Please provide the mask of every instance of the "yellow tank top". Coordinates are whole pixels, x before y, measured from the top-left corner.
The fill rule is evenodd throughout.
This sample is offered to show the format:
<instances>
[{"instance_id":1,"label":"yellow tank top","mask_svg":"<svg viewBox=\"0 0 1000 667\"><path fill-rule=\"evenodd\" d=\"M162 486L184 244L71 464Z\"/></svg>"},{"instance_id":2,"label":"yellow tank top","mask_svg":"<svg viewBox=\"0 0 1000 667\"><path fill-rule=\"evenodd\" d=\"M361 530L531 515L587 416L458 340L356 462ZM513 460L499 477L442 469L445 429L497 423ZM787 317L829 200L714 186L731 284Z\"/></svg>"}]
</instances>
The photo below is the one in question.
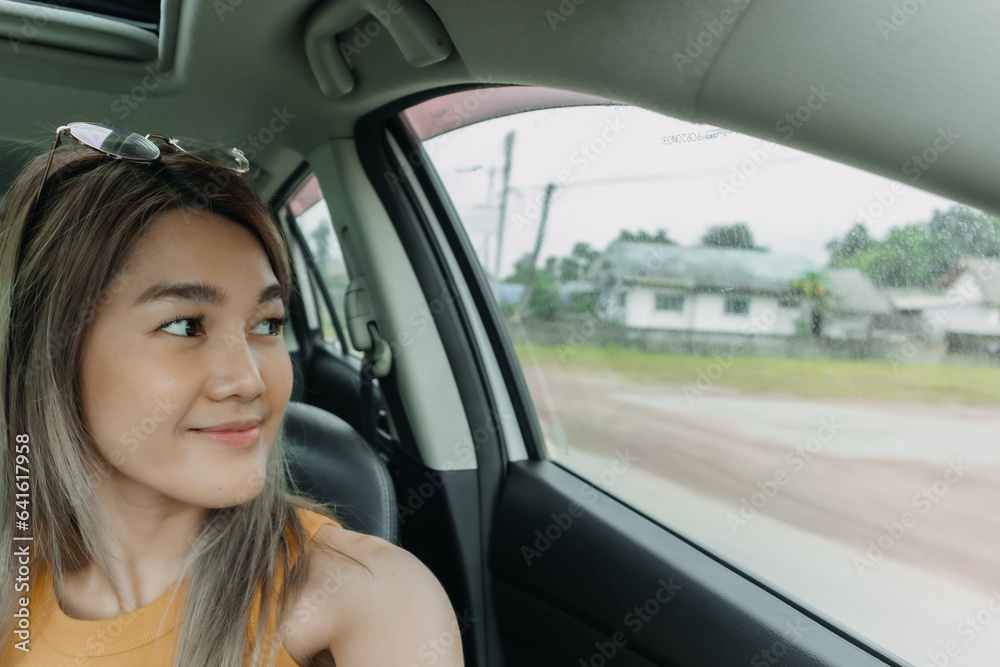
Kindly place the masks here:
<instances>
[{"instance_id":1,"label":"yellow tank top","mask_svg":"<svg viewBox=\"0 0 1000 667\"><path fill-rule=\"evenodd\" d=\"M104 620L81 620L68 617L55 601L50 573L42 570L36 583L29 608L32 621L29 653L11 647L12 663L6 658L0 661L6 667L172 667L176 644L179 639L181 615L187 582L183 582L175 596L172 588L163 596L147 605L122 616ZM319 514L303 510L296 510L310 540L322 525L333 522ZM282 644L278 649L275 667L298 667ZM265 639L274 636L275 618L269 618L265 627ZM247 638L253 637L258 617L254 610Z\"/></svg>"}]
</instances>

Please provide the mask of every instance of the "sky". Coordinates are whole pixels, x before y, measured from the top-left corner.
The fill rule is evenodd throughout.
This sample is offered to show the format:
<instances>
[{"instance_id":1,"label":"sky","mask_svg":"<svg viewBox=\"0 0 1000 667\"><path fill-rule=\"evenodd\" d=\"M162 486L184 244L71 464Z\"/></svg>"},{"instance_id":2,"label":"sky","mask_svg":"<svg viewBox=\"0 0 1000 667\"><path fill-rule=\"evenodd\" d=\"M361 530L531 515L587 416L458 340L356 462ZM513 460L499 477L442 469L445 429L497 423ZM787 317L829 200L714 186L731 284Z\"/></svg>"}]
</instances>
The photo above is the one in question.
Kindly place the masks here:
<instances>
[{"instance_id":1,"label":"sky","mask_svg":"<svg viewBox=\"0 0 1000 667\"><path fill-rule=\"evenodd\" d=\"M651 232L661 229L681 245L695 245L710 226L743 222L751 228L757 244L777 253L806 256L819 268L828 262L827 242L843 236L867 211L869 233L883 239L892 227L929 220L935 209L946 210L956 202L907 186L892 193L893 181L832 161L741 134L670 118L653 112L626 106L588 106L535 111L489 120L443 134L424 143L473 244L491 275L495 274L504 136L514 130L509 196L501 258L500 276L512 274L514 261L532 249L536 241L546 184L555 183L539 260L568 255L575 243L582 241L601 251L624 230Z\"/></svg>"}]
</instances>

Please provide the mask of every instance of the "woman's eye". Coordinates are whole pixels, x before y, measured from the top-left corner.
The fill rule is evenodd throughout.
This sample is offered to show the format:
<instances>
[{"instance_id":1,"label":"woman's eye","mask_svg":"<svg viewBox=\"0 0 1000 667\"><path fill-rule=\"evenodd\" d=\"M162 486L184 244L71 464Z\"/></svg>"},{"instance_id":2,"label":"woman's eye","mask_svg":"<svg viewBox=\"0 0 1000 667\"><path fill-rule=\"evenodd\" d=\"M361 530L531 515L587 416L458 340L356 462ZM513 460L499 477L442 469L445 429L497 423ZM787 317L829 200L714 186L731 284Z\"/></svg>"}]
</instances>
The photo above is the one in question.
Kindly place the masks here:
<instances>
[{"instance_id":1,"label":"woman's eye","mask_svg":"<svg viewBox=\"0 0 1000 667\"><path fill-rule=\"evenodd\" d=\"M287 321L287 317L278 317L264 320L253 329L252 333L264 335L276 336L280 334L283 326Z\"/></svg>"},{"instance_id":2,"label":"woman's eye","mask_svg":"<svg viewBox=\"0 0 1000 667\"><path fill-rule=\"evenodd\" d=\"M201 322L201 318L189 317L183 317L163 324L160 328L165 332L184 337L192 337L197 335L198 326Z\"/></svg>"}]
</instances>

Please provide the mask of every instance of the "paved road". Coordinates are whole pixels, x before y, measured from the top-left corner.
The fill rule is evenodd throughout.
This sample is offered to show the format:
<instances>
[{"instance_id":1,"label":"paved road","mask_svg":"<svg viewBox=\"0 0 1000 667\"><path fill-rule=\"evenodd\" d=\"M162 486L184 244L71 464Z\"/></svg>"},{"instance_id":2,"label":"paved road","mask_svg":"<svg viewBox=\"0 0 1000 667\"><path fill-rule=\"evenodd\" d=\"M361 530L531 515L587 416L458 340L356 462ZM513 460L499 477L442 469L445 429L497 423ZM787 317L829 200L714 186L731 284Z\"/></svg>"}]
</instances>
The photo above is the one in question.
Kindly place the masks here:
<instances>
[{"instance_id":1,"label":"paved road","mask_svg":"<svg viewBox=\"0 0 1000 667\"><path fill-rule=\"evenodd\" d=\"M689 398L680 386L640 384L611 373L589 374L550 366L524 368L553 456L600 482L616 451L626 449L638 459L627 480L605 476L610 490L694 539L755 572L918 665L931 664L927 654L941 651L947 641L955 641L961 652L948 665L1000 665L1000 620L985 606L1000 588L1000 409L963 406L804 400L776 396L744 395L720 388ZM959 625L985 608L978 623ZM992 606L1000 610L1000 592Z\"/></svg>"}]
</instances>

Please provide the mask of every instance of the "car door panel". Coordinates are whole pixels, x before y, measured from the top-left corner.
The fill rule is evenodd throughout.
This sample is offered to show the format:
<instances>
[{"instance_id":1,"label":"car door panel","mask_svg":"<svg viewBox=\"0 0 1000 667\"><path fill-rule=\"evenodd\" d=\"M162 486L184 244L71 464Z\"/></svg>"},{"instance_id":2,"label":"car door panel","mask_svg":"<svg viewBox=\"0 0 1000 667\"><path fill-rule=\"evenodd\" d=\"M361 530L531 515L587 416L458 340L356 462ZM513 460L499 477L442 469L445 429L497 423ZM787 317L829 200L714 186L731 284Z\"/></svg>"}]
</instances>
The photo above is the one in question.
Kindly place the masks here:
<instances>
[{"instance_id":1,"label":"car door panel","mask_svg":"<svg viewBox=\"0 0 1000 667\"><path fill-rule=\"evenodd\" d=\"M565 665L567 656L579 656L585 664L602 664L599 655L610 661L609 653L634 654L659 665L764 665L780 663L799 665L891 665L864 646L799 609L575 475L552 462L522 461L511 462L496 515L491 552L491 572L504 585L496 603L509 652L522 656L515 664L553 664L532 657L533 647L548 641L558 646ZM545 621L533 634L523 618L524 604L533 609L536 617Z\"/></svg>"}]
</instances>

